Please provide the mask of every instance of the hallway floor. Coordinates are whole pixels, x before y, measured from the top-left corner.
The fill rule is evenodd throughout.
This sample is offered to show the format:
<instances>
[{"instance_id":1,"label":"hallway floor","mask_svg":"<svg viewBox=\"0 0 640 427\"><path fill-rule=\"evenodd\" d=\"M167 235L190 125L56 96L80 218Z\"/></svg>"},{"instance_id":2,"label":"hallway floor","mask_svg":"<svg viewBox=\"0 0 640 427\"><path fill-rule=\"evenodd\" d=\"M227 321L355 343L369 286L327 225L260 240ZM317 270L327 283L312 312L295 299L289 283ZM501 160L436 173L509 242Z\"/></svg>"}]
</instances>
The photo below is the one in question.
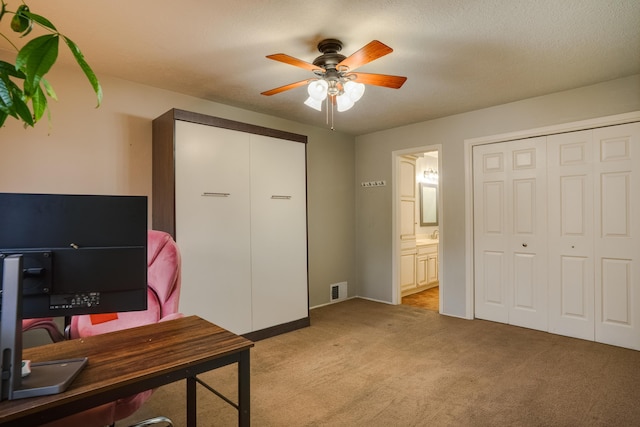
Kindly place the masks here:
<instances>
[{"instance_id":1,"label":"hallway floor","mask_svg":"<svg viewBox=\"0 0 640 427\"><path fill-rule=\"evenodd\" d=\"M402 297L402 305L408 305L418 307L438 312L439 310L439 286L434 287L417 293Z\"/></svg>"}]
</instances>

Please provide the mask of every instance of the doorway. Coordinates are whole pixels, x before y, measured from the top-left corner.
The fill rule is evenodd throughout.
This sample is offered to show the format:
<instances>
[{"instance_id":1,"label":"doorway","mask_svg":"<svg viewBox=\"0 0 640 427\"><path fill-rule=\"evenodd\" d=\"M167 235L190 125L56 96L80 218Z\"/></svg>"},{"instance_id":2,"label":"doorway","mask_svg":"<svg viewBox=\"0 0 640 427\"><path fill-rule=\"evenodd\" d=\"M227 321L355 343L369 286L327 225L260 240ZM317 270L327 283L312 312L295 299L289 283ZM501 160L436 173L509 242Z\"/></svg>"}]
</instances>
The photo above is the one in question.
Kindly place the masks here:
<instances>
[{"instance_id":1,"label":"doorway","mask_svg":"<svg viewBox=\"0 0 640 427\"><path fill-rule=\"evenodd\" d=\"M392 260L393 280L392 288L394 304L405 304L440 312L442 306L443 282L440 267L442 260L442 248L440 244L442 233L442 197L440 177L442 169L441 145L431 145L393 152L393 230Z\"/></svg>"}]
</instances>

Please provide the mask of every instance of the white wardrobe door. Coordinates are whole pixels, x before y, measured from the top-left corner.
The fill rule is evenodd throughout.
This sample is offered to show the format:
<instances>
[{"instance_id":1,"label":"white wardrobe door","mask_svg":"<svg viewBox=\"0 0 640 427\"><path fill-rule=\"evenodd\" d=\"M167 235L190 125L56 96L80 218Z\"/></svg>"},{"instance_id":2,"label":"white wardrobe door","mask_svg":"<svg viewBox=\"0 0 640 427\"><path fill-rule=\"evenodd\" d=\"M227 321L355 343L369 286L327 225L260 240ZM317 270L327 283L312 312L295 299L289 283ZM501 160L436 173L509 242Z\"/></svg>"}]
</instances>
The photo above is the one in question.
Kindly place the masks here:
<instances>
[{"instance_id":1,"label":"white wardrobe door","mask_svg":"<svg viewBox=\"0 0 640 427\"><path fill-rule=\"evenodd\" d=\"M249 134L208 126L176 121L176 239L182 254L182 283L180 309L184 314L196 314L235 333L240 334L251 331L250 191L249 163L250 151Z\"/></svg>"},{"instance_id":2,"label":"white wardrobe door","mask_svg":"<svg viewBox=\"0 0 640 427\"><path fill-rule=\"evenodd\" d=\"M593 136L597 158L595 164L596 189L595 200L595 221L596 225L595 246L595 340L601 342L640 350L640 123L623 125L593 130Z\"/></svg>"},{"instance_id":3,"label":"white wardrobe door","mask_svg":"<svg viewBox=\"0 0 640 427\"><path fill-rule=\"evenodd\" d=\"M306 160L304 144L251 134L251 229L253 330L257 330L308 317L306 205Z\"/></svg>"}]
</instances>

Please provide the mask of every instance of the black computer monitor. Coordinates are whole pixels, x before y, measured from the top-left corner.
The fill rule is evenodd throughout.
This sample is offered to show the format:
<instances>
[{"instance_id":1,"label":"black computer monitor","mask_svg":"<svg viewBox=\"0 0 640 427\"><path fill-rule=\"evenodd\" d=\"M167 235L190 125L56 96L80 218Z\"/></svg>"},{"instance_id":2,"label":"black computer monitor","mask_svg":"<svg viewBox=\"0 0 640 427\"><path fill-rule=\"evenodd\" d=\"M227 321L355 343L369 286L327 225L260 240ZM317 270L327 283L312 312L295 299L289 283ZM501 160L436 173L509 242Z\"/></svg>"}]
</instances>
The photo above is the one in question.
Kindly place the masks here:
<instances>
[{"instance_id":1,"label":"black computer monitor","mask_svg":"<svg viewBox=\"0 0 640 427\"><path fill-rule=\"evenodd\" d=\"M53 317L144 310L147 304L147 198L143 196L118 196L0 193L0 274L2 290L0 345L2 350L2 399L10 399L56 393L65 389L86 362L86 358L32 366L32 374L22 380L19 375L22 358L21 324L23 318ZM79 365L77 372L63 374L64 380L47 378L58 374L74 365ZM44 369L53 373L43 373Z\"/></svg>"}]
</instances>

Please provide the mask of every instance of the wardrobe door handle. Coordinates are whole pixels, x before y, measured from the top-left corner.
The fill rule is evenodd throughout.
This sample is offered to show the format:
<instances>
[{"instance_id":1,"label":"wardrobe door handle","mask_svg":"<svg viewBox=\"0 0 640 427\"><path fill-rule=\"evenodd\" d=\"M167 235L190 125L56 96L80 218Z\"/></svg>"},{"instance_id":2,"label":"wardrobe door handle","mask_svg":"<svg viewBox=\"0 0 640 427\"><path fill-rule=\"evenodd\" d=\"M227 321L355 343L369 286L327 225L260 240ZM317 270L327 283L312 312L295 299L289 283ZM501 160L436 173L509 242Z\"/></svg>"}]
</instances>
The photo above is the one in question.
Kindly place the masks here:
<instances>
[{"instance_id":1,"label":"wardrobe door handle","mask_svg":"<svg viewBox=\"0 0 640 427\"><path fill-rule=\"evenodd\" d=\"M206 192L202 193L202 196L213 197L226 197L230 196L230 193L214 192Z\"/></svg>"}]
</instances>

